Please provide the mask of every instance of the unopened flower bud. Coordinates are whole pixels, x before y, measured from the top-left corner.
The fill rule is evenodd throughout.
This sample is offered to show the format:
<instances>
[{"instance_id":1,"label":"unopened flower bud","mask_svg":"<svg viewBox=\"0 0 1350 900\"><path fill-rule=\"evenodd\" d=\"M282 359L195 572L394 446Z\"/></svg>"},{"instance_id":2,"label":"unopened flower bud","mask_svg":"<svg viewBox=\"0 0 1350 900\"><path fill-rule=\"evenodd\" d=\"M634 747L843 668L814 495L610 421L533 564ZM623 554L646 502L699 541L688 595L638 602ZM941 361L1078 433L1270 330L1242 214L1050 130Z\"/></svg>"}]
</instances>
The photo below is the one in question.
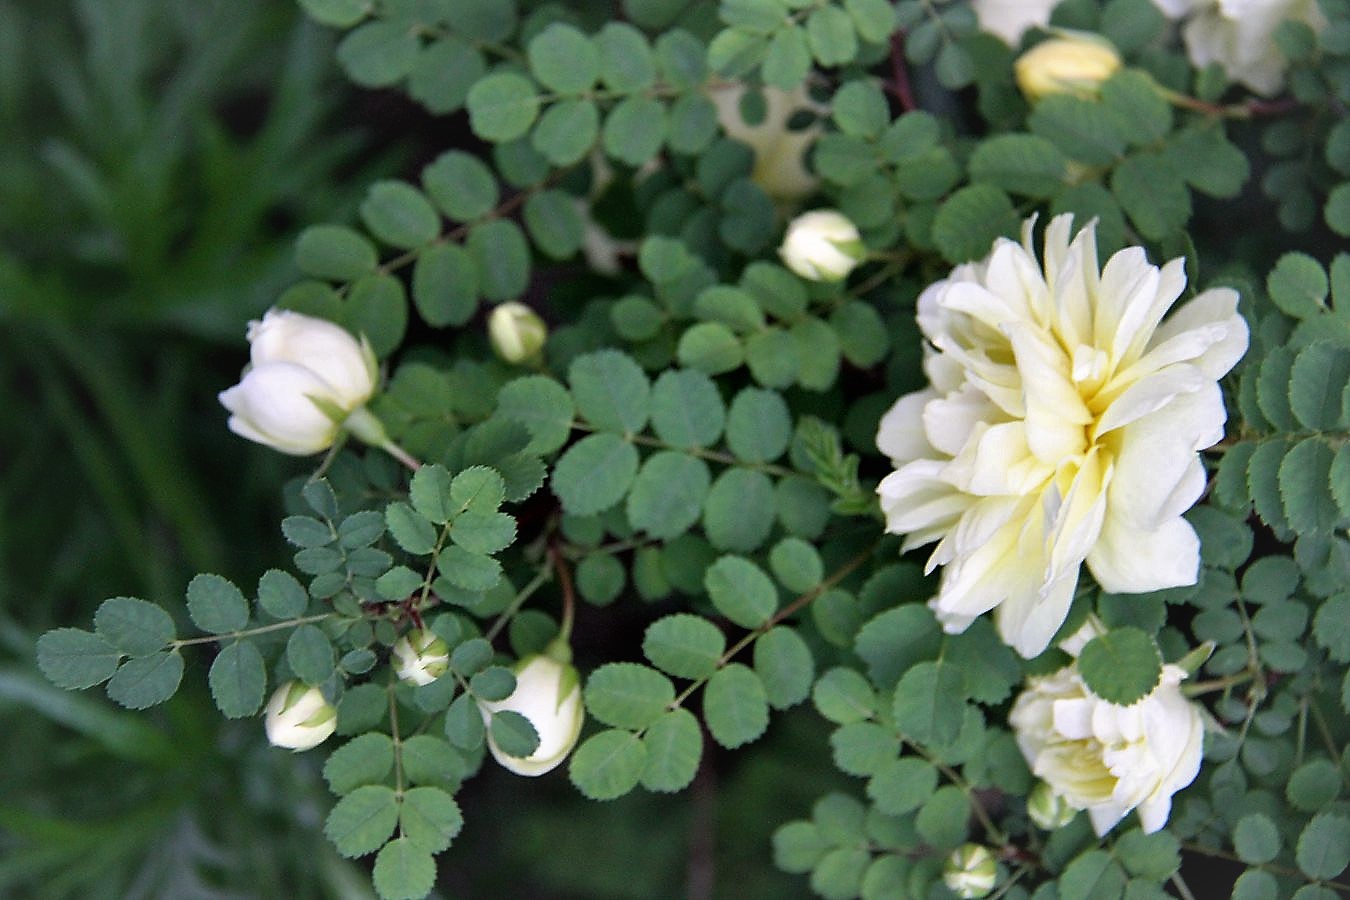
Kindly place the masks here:
<instances>
[{"instance_id":1,"label":"unopened flower bud","mask_svg":"<svg viewBox=\"0 0 1350 900\"><path fill-rule=\"evenodd\" d=\"M420 686L432 683L447 671L449 666L449 650L445 641L430 630L413 630L394 643L392 650L395 672L400 679L411 684Z\"/></svg>"},{"instance_id":2,"label":"unopened flower bud","mask_svg":"<svg viewBox=\"0 0 1350 900\"><path fill-rule=\"evenodd\" d=\"M547 340L548 332L546 324L534 311L524 304L512 301L499 304L490 315L488 323L489 338L493 349L502 360L512 364L519 364L529 361L539 353Z\"/></svg>"},{"instance_id":3,"label":"unopened flower bud","mask_svg":"<svg viewBox=\"0 0 1350 900\"><path fill-rule=\"evenodd\" d=\"M843 280L865 258L865 250L858 229L848 218L835 210L815 210L796 217L789 225L779 252L785 264L798 275L809 280L830 282Z\"/></svg>"},{"instance_id":4,"label":"unopened flower bud","mask_svg":"<svg viewBox=\"0 0 1350 900\"><path fill-rule=\"evenodd\" d=\"M509 756L498 747L489 729L487 746L497 762L514 773L527 776L541 775L560 765L578 741L584 718L579 675L574 667L555 658L559 653L535 655L524 658L515 666L516 688L506 699L498 702L479 702L486 721L492 713L507 710L523 715L534 727L539 739L538 747L527 757Z\"/></svg>"},{"instance_id":5,"label":"unopened flower bud","mask_svg":"<svg viewBox=\"0 0 1350 900\"><path fill-rule=\"evenodd\" d=\"M948 889L959 897L969 900L986 896L993 888L997 879L997 861L989 849L979 844L967 843L952 853L944 866L943 880Z\"/></svg>"},{"instance_id":6,"label":"unopened flower bud","mask_svg":"<svg viewBox=\"0 0 1350 900\"><path fill-rule=\"evenodd\" d=\"M321 743L333 733L336 727L336 711L317 687L310 687L298 681L289 681L279 686L269 701L265 713L265 730L268 740L272 745L297 751L309 749Z\"/></svg>"},{"instance_id":7,"label":"unopened flower bud","mask_svg":"<svg viewBox=\"0 0 1350 900\"><path fill-rule=\"evenodd\" d=\"M1063 32L1064 36L1042 42L1019 57L1014 64L1014 73L1019 87L1028 100L1035 101L1053 94L1067 93L1082 97L1096 96L1101 84L1121 67L1121 58L1113 46L1103 38L1089 33Z\"/></svg>"},{"instance_id":8,"label":"unopened flower bud","mask_svg":"<svg viewBox=\"0 0 1350 900\"><path fill-rule=\"evenodd\" d=\"M1047 783L1039 782L1033 790L1027 800L1027 815L1040 830L1053 831L1069 823L1076 816L1078 811L1069 805L1063 797L1055 793Z\"/></svg>"}]
</instances>

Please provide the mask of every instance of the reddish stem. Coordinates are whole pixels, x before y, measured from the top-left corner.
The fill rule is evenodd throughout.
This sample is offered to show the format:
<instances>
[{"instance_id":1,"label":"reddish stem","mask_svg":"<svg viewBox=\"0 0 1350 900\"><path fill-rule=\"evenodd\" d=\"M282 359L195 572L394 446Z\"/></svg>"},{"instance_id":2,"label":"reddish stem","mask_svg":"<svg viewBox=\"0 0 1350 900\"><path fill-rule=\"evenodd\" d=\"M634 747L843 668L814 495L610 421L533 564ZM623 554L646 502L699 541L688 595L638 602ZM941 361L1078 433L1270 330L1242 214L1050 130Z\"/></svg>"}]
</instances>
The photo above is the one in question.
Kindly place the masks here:
<instances>
[{"instance_id":1,"label":"reddish stem","mask_svg":"<svg viewBox=\"0 0 1350 900\"><path fill-rule=\"evenodd\" d=\"M907 112L918 108L913 96L904 50L906 36L904 30L898 30L891 36L891 49L890 54L893 78L886 85L889 91L899 102L903 111Z\"/></svg>"}]
</instances>

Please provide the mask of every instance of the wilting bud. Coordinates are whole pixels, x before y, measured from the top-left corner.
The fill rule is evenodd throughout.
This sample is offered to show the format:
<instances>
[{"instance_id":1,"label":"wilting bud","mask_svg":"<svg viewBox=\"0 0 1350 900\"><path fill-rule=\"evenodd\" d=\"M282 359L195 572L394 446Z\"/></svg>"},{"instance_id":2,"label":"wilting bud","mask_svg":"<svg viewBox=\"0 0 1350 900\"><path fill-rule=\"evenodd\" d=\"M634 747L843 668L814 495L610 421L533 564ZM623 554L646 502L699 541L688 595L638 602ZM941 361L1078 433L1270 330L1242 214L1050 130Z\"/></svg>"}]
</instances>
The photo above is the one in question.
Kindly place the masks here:
<instances>
[{"instance_id":1,"label":"wilting bud","mask_svg":"<svg viewBox=\"0 0 1350 900\"><path fill-rule=\"evenodd\" d=\"M529 361L539 353L547 340L548 332L546 324L534 311L524 304L514 301L498 304L490 315L488 323L489 338L493 349L502 360L516 365Z\"/></svg>"},{"instance_id":2,"label":"wilting bud","mask_svg":"<svg viewBox=\"0 0 1350 900\"><path fill-rule=\"evenodd\" d=\"M429 630L422 629L413 631L400 638L392 647L395 672L400 679L411 684L420 686L432 683L447 671L449 666L449 650L445 641Z\"/></svg>"},{"instance_id":3,"label":"wilting bud","mask_svg":"<svg viewBox=\"0 0 1350 900\"><path fill-rule=\"evenodd\" d=\"M982 845L967 843L955 851L948 859L944 868L943 881L948 888L959 897L969 900L986 896L993 888L997 879L997 862L990 850Z\"/></svg>"},{"instance_id":4,"label":"wilting bud","mask_svg":"<svg viewBox=\"0 0 1350 900\"><path fill-rule=\"evenodd\" d=\"M1055 793L1046 782L1039 782L1027 799L1027 815L1037 827L1045 831L1053 831L1066 825L1076 816L1078 811L1069 805L1063 797Z\"/></svg>"},{"instance_id":5,"label":"wilting bud","mask_svg":"<svg viewBox=\"0 0 1350 900\"><path fill-rule=\"evenodd\" d=\"M1095 96L1101 84L1121 67L1121 58L1113 46L1103 38L1089 33L1063 32L1064 36L1042 42L1019 57L1014 64L1014 73L1019 87L1028 100L1035 101L1051 94L1067 93L1083 97Z\"/></svg>"},{"instance_id":6,"label":"wilting bud","mask_svg":"<svg viewBox=\"0 0 1350 900\"><path fill-rule=\"evenodd\" d=\"M336 712L317 687L310 687L298 681L290 681L279 686L269 701L265 713L265 732L272 745L297 751L309 749L321 743L333 733L336 727Z\"/></svg>"},{"instance_id":7,"label":"wilting bud","mask_svg":"<svg viewBox=\"0 0 1350 900\"><path fill-rule=\"evenodd\" d=\"M513 711L525 717L533 726L539 738L538 747L527 757L509 756L500 750L489 732L487 745L497 762L514 773L527 776L541 775L561 764L578 740L584 719L579 673L572 665L558 661L554 656L567 655L565 646L562 653L550 648L551 655L535 655L524 658L515 666L516 688L506 699L498 702L479 702L486 721L492 713L506 710Z\"/></svg>"},{"instance_id":8,"label":"wilting bud","mask_svg":"<svg viewBox=\"0 0 1350 900\"><path fill-rule=\"evenodd\" d=\"M270 309L262 320L249 323L250 363L238 384L219 394L219 400L231 414L227 427L243 437L292 455L309 455L329 448L343 427L365 441L380 444L387 440L377 420L363 408L377 388L378 372L375 356L364 338L359 340L332 322L289 311Z\"/></svg>"},{"instance_id":9,"label":"wilting bud","mask_svg":"<svg viewBox=\"0 0 1350 900\"><path fill-rule=\"evenodd\" d=\"M816 210L799 215L789 225L779 252L785 264L798 275L809 280L830 282L843 280L866 256L858 229L848 218L833 210Z\"/></svg>"}]
</instances>

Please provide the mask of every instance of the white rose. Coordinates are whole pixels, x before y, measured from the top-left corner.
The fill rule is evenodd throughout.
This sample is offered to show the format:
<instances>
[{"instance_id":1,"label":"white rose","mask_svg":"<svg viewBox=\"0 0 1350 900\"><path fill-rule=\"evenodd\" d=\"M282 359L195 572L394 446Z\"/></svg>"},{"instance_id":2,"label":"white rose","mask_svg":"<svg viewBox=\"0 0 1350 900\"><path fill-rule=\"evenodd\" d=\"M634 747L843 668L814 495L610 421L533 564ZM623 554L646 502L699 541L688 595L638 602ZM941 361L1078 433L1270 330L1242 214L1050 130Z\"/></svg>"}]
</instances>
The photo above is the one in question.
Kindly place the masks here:
<instances>
[{"instance_id":1,"label":"white rose","mask_svg":"<svg viewBox=\"0 0 1350 900\"><path fill-rule=\"evenodd\" d=\"M378 373L375 357L364 337L359 341L337 324L291 311L268 310L262 321L249 323L250 361L239 384L219 393L219 400L231 414L227 426L238 435L291 455L310 455L331 446L343 424L366 440L372 418L362 408L375 392Z\"/></svg>"},{"instance_id":2,"label":"white rose","mask_svg":"<svg viewBox=\"0 0 1350 900\"><path fill-rule=\"evenodd\" d=\"M1046 27L1049 23L1052 11L1061 0L972 0L971 6L976 14L981 30L997 35L1014 48L1019 44L1024 33L1034 27Z\"/></svg>"},{"instance_id":3,"label":"white rose","mask_svg":"<svg viewBox=\"0 0 1350 900\"><path fill-rule=\"evenodd\" d=\"M947 888L963 900L973 900L984 897L994 888L997 878L997 861L989 849L979 844L967 843L952 853L944 864L943 881Z\"/></svg>"},{"instance_id":4,"label":"white rose","mask_svg":"<svg viewBox=\"0 0 1350 900\"><path fill-rule=\"evenodd\" d=\"M297 751L310 749L326 740L336 729L336 710L326 700L320 690L297 681L289 681L278 687L267 704L264 724L267 738L272 745Z\"/></svg>"},{"instance_id":5,"label":"white rose","mask_svg":"<svg viewBox=\"0 0 1350 900\"><path fill-rule=\"evenodd\" d=\"M424 685L432 683L447 671L449 666L449 650L446 642L430 630L423 629L410 632L399 639L392 647L395 672L400 679L414 685Z\"/></svg>"},{"instance_id":6,"label":"white rose","mask_svg":"<svg viewBox=\"0 0 1350 900\"><path fill-rule=\"evenodd\" d=\"M532 360L542 349L548 337L547 325L531 308L522 303L513 301L498 304L489 316L488 325L489 339L495 353L503 360L512 364L519 364Z\"/></svg>"},{"instance_id":7,"label":"white rose","mask_svg":"<svg viewBox=\"0 0 1350 900\"><path fill-rule=\"evenodd\" d=\"M1033 254L1030 220L1025 224L1022 245L1001 238L986 261L959 266L918 298L918 322L932 349L924 363L932 386L900 398L880 421L876 443L897 468L877 487L889 532L906 535L904 551L936 542L927 569L944 566L933 608L949 633L963 631L974 618L993 609L1002 638L1028 659L1043 651L1067 615L1082 565L1086 564L1102 588L1114 593L1136 593L1195 583L1199 566L1199 537L1182 515L1203 493L1207 477L1198 452L1222 439L1226 414L1218 381L1245 352L1249 334L1232 289L1207 290L1173 309L1186 285L1182 259L1152 267L1140 247L1126 248L1099 267L1092 225L1070 238L1071 217L1059 215L1047 227L1042 261Z\"/></svg>"},{"instance_id":8,"label":"white rose","mask_svg":"<svg viewBox=\"0 0 1350 900\"><path fill-rule=\"evenodd\" d=\"M808 280L830 282L842 280L866 257L858 228L847 218L835 210L815 210L796 217L789 225L779 252L780 257L793 272Z\"/></svg>"},{"instance_id":9,"label":"white rose","mask_svg":"<svg viewBox=\"0 0 1350 900\"><path fill-rule=\"evenodd\" d=\"M797 130L789 129L789 120L800 111L820 112L801 86L791 92L768 86L761 88L765 103L765 115L759 123L747 124L741 116L740 102L746 90L743 85L719 86L709 94L716 108L720 125L728 137L746 144L752 149L755 158L751 178L770 198L781 203L795 202L814 192L818 180L806 167L806 156L811 146L823 131L818 122Z\"/></svg>"},{"instance_id":10,"label":"white rose","mask_svg":"<svg viewBox=\"0 0 1350 900\"><path fill-rule=\"evenodd\" d=\"M504 710L514 711L529 720L539 737L538 747L527 757L516 757L504 754L488 731L488 748L499 764L517 774L527 776L541 775L561 764L578 740L584 719L580 678L575 668L546 655L534 655L521 660L515 668L516 686L510 697L498 702L480 702L485 722L490 721L490 714Z\"/></svg>"},{"instance_id":11,"label":"white rose","mask_svg":"<svg viewBox=\"0 0 1350 900\"><path fill-rule=\"evenodd\" d=\"M1274 41L1274 34L1284 20L1301 21L1317 31L1328 23L1315 0L1154 0L1155 5L1171 18L1189 18L1182 31L1189 57L1197 70L1218 62L1230 80L1243 84L1260 94L1268 96L1275 94L1283 87L1288 62Z\"/></svg>"},{"instance_id":12,"label":"white rose","mask_svg":"<svg viewBox=\"0 0 1350 900\"><path fill-rule=\"evenodd\" d=\"M1015 702L1009 718L1018 743L1034 774L1073 809L1086 810L1097 834L1102 836L1132 810L1137 810L1143 831L1150 834L1164 827L1170 813L1172 795L1192 782L1199 771L1202 753L1203 718L1200 707L1182 695L1179 685L1187 673L1177 665L1164 665L1159 685L1145 698L1127 707L1110 703L1089 692L1074 663L1051 675L1033 678Z\"/></svg>"},{"instance_id":13,"label":"white rose","mask_svg":"<svg viewBox=\"0 0 1350 900\"><path fill-rule=\"evenodd\" d=\"M1087 97L1094 96L1102 83L1121 67L1121 57L1111 44L1098 36L1089 34L1065 33L1069 36L1051 39L1038 44L1019 57L1014 64L1014 73L1019 88L1028 100L1034 101L1053 94L1066 93Z\"/></svg>"}]
</instances>

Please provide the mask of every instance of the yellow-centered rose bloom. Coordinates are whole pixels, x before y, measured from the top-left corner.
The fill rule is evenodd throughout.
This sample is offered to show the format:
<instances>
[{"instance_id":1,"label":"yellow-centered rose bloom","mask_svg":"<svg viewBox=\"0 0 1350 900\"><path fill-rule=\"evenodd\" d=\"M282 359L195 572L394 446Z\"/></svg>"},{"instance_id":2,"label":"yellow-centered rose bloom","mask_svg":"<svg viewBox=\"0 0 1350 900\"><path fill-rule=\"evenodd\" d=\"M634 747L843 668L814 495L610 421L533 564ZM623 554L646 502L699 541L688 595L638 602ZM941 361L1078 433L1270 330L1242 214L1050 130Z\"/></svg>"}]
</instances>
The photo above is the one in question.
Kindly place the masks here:
<instances>
[{"instance_id":1,"label":"yellow-centered rose bloom","mask_svg":"<svg viewBox=\"0 0 1350 900\"><path fill-rule=\"evenodd\" d=\"M1071 238L1071 216L1058 216L1046 228L1043 264L1033 255L1031 220L1024 224L1022 244L1000 238L986 261L956 267L948 278L927 288L918 300L918 322L931 347L924 364L932 386L900 398L881 420L876 443L897 468L877 487L889 532L906 535L904 550L936 542L927 570L944 566L938 594L929 602L948 632L961 632L980 614L993 610L1002 638L1028 659L1043 651L1064 620L1084 561L1102 588L1114 593L1142 592L1195 583L1199 564L1199 538L1182 515L1201 495L1207 478L1198 451L1221 440L1226 416L1218 381L1247 350L1248 330L1231 289L1209 289L1171 311L1186 285L1182 259L1155 268L1138 246L1121 250L1099 269L1093 225Z\"/></svg>"}]
</instances>

